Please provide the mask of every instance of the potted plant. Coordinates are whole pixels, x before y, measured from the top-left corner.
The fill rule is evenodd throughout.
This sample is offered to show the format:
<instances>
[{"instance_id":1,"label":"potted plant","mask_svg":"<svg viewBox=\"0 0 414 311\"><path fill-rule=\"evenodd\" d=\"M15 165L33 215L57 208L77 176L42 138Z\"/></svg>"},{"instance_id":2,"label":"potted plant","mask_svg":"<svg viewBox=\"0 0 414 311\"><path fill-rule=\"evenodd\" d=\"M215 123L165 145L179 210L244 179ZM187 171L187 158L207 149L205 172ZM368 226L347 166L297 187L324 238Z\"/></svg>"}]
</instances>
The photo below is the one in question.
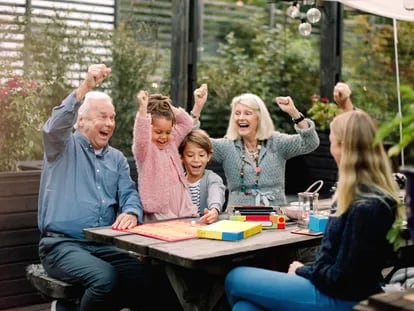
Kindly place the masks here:
<instances>
[{"instance_id":1,"label":"potted plant","mask_svg":"<svg viewBox=\"0 0 414 311\"><path fill-rule=\"evenodd\" d=\"M406 176L405 197L399 208L397 216L392 228L389 232L387 237L396 250L407 243L411 234L411 239L414 240L414 168L410 166L404 166L399 169ZM376 143L379 143L391 135L396 135L396 129L399 129L401 123L402 127L401 135L398 142L388 149L388 155L391 157L395 157L399 156L402 150L405 150L405 154L408 155L407 159L412 158L412 154L409 153L410 149L407 147L411 146L414 141L414 104L408 104L403 107L404 109L403 116L398 115L388 122L381 125L376 136ZM414 90L410 87L405 86L401 88L405 101L413 102L414 98Z\"/></svg>"},{"instance_id":2,"label":"potted plant","mask_svg":"<svg viewBox=\"0 0 414 311\"><path fill-rule=\"evenodd\" d=\"M329 125L333 118L338 114L339 110L338 106L334 103L330 102L328 98L321 97L318 95L313 95L311 98L311 106L307 112L308 117L314 121L316 126L320 131L325 132L329 130Z\"/></svg>"}]
</instances>

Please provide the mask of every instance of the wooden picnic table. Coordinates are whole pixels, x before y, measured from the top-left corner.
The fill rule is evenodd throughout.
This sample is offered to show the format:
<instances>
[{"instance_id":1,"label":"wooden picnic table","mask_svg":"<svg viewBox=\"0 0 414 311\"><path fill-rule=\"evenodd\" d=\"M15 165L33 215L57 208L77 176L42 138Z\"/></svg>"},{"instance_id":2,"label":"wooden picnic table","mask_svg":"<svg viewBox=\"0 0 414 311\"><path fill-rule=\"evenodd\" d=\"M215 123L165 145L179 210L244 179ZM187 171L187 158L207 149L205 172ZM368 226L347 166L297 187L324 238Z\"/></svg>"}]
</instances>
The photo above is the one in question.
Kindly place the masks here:
<instances>
[{"instance_id":1,"label":"wooden picnic table","mask_svg":"<svg viewBox=\"0 0 414 311\"><path fill-rule=\"evenodd\" d=\"M277 229L265 230L253 236L237 241L226 241L206 239L192 239L174 242L168 242L157 239L115 230L108 227L85 229L84 232L87 239L94 241L113 244L122 249L137 253L156 262L163 265L170 281L184 310L229 310L224 293L224 277L230 269L237 266L245 265L276 269L286 271L289 263L294 259L297 250L302 248L319 245L321 240L322 236L299 235L291 232L297 228L296 223L287 224L286 229Z\"/></svg>"}]
</instances>

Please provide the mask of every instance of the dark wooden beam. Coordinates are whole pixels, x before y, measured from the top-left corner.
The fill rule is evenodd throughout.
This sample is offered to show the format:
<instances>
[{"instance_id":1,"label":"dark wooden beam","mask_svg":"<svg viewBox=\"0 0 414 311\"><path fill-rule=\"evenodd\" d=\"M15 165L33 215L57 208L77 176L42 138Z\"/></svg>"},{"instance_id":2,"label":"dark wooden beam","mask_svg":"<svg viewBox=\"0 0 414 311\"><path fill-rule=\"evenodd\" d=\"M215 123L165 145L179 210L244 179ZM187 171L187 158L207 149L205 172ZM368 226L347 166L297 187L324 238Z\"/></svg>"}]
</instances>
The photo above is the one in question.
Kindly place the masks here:
<instances>
[{"instance_id":1,"label":"dark wooden beam","mask_svg":"<svg viewBox=\"0 0 414 311\"><path fill-rule=\"evenodd\" d=\"M343 25L343 7L340 3L332 1L324 1L321 9L323 16L321 23L320 48L320 95L323 97L327 97L332 101L334 84L341 80L342 60Z\"/></svg>"},{"instance_id":2,"label":"dark wooden beam","mask_svg":"<svg viewBox=\"0 0 414 311\"><path fill-rule=\"evenodd\" d=\"M202 32L203 0L173 0L172 7L172 27L171 72L171 97L175 105L182 107L189 111L193 108L193 92L197 85L197 69L199 41L202 36Z\"/></svg>"},{"instance_id":3,"label":"dark wooden beam","mask_svg":"<svg viewBox=\"0 0 414 311\"><path fill-rule=\"evenodd\" d=\"M189 56L187 69L188 75L188 83L187 108L189 112L192 109L194 101L193 91L197 88L197 72L198 52L198 48L200 45L200 38L202 37L203 21L203 0L196 0L190 1L189 28Z\"/></svg>"},{"instance_id":4,"label":"dark wooden beam","mask_svg":"<svg viewBox=\"0 0 414 311\"><path fill-rule=\"evenodd\" d=\"M187 67L189 54L188 36L189 32L189 24L190 0L172 0L172 33L171 56L171 98L175 106L178 106L187 109L188 79Z\"/></svg>"}]
</instances>

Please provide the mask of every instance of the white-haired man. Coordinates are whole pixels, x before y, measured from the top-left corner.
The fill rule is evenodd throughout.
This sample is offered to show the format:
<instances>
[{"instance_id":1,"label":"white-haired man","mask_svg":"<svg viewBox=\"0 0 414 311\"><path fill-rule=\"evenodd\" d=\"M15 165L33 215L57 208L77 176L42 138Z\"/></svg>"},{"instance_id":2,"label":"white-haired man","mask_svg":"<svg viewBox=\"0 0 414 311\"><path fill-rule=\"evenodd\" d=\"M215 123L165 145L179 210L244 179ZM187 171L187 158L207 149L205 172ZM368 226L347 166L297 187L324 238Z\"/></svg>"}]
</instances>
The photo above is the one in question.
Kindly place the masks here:
<instances>
[{"instance_id":1,"label":"white-haired man","mask_svg":"<svg viewBox=\"0 0 414 311\"><path fill-rule=\"evenodd\" d=\"M118 229L132 228L142 220L142 208L135 184L130 177L127 159L121 152L108 144L115 128L115 109L109 96L101 92L92 91L94 87L109 76L111 69L102 64L89 66L86 78L78 88L53 109L51 116L43 126L44 160L39 194L38 223L41 234L39 246L39 255L44 268L50 276L69 282L82 285L85 289L79 306L70 306L61 302L54 302L51 307L57 310L119 310L123 307L136 307L147 298L152 277L152 273L149 267L127 253L111 245L106 245L89 242L83 237L83 229L88 227L111 226Z\"/></svg>"}]
</instances>

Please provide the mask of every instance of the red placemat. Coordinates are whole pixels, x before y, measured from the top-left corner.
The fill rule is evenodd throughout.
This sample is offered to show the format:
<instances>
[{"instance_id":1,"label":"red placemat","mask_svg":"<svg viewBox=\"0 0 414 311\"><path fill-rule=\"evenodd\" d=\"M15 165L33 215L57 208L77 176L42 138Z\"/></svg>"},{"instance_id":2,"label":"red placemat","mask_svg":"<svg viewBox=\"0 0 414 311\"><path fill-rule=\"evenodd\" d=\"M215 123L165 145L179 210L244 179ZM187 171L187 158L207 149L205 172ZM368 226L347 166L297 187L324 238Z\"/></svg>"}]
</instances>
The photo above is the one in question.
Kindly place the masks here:
<instances>
[{"instance_id":1,"label":"red placemat","mask_svg":"<svg viewBox=\"0 0 414 311\"><path fill-rule=\"evenodd\" d=\"M197 238L197 229L202 226L206 224L197 222L193 220L185 219L181 219L179 220L172 220L150 223L139 225L131 229L124 230L127 232L133 233L170 242L185 240L190 239Z\"/></svg>"}]
</instances>

